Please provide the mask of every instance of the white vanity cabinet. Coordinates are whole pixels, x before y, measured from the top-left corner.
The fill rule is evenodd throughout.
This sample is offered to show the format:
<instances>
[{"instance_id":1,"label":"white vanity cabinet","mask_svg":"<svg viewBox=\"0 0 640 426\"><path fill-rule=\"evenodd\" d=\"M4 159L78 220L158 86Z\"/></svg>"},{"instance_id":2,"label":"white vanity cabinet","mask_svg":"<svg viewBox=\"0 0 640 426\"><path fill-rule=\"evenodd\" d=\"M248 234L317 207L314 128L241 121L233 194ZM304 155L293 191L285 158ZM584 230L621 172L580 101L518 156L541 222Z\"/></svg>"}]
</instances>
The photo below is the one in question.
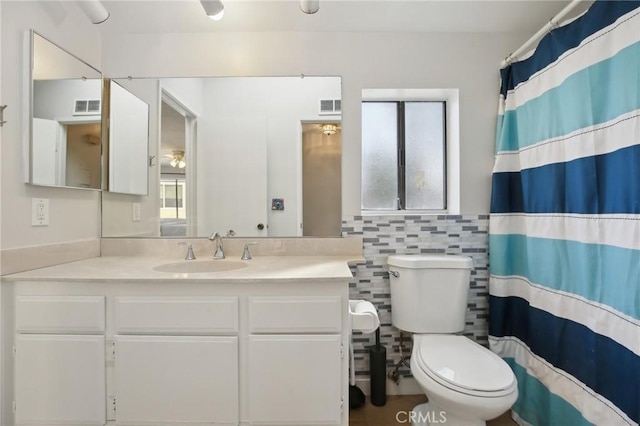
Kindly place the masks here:
<instances>
[{"instance_id":1,"label":"white vanity cabinet","mask_svg":"<svg viewBox=\"0 0 640 426\"><path fill-rule=\"evenodd\" d=\"M237 425L239 417L238 372L238 297L140 297L115 297L115 314L116 334L113 344L114 349L116 425L160 424L184 424Z\"/></svg>"},{"instance_id":2,"label":"white vanity cabinet","mask_svg":"<svg viewBox=\"0 0 640 426\"><path fill-rule=\"evenodd\" d=\"M3 300L13 300L15 315L3 311L3 318L13 318L15 358L3 367L15 378L3 392L4 408L16 403L15 415L5 416L2 425L191 425L295 425L299 426L348 425L348 364L346 355L349 337L348 280L341 277L320 279L306 278L166 280L87 279L79 280L49 279L4 281Z\"/></svg>"},{"instance_id":3,"label":"white vanity cabinet","mask_svg":"<svg viewBox=\"0 0 640 426\"><path fill-rule=\"evenodd\" d=\"M52 425L104 425L106 421L105 368L105 301L103 296L18 296L15 302L15 394L14 398L15 422L19 425L43 424Z\"/></svg>"}]
</instances>

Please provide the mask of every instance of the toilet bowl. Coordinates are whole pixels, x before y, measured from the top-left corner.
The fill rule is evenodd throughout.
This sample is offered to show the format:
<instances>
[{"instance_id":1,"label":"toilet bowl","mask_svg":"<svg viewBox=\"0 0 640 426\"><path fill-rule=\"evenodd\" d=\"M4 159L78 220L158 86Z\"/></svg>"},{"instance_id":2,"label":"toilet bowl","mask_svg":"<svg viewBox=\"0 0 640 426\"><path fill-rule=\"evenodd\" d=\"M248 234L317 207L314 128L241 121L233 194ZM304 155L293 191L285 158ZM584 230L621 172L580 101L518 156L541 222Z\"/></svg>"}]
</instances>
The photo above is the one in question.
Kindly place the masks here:
<instances>
[{"instance_id":1,"label":"toilet bowl","mask_svg":"<svg viewBox=\"0 0 640 426\"><path fill-rule=\"evenodd\" d=\"M487 420L497 417L509 409L517 399L518 394L516 377L506 362L486 348L459 334L464 330L470 275L474 263L470 257L458 255L393 255L388 258L392 313L392 323L396 328L413 333L413 349L410 364L412 374L430 401L415 408L410 419L416 425L483 426Z\"/></svg>"},{"instance_id":2,"label":"toilet bowl","mask_svg":"<svg viewBox=\"0 0 640 426\"><path fill-rule=\"evenodd\" d=\"M517 382L511 369L500 357L466 337L457 335L415 334L411 362L411 372L429 400L429 404L422 404L414 409L414 425L429 425L442 424L456 426L478 426L485 425L487 420L497 417L509 409L518 397Z\"/></svg>"}]
</instances>

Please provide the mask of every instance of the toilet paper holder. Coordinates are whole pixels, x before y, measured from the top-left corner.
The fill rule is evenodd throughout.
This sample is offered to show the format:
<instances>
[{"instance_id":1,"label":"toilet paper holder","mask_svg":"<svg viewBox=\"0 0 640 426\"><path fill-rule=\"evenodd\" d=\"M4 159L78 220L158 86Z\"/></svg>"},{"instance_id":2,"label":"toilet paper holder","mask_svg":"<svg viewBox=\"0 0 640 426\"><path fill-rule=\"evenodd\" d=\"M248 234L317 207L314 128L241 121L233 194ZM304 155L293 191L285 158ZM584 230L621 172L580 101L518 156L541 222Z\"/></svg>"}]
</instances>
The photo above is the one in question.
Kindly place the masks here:
<instances>
[{"instance_id":1,"label":"toilet paper holder","mask_svg":"<svg viewBox=\"0 0 640 426\"><path fill-rule=\"evenodd\" d=\"M349 300L349 310L351 322L351 329L355 331L359 331L363 333L371 333L380 327L380 323L377 311L375 307L371 302L364 300Z\"/></svg>"}]
</instances>

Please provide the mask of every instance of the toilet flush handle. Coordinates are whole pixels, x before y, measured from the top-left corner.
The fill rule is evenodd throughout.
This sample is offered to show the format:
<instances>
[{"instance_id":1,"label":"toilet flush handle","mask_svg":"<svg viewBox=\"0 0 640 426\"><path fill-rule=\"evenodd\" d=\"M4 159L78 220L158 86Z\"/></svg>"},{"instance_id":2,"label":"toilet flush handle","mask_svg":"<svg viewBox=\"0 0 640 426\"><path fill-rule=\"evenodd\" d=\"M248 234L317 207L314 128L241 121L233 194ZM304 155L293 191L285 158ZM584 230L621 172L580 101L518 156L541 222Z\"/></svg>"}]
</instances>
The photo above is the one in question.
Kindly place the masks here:
<instances>
[{"instance_id":1,"label":"toilet flush handle","mask_svg":"<svg viewBox=\"0 0 640 426\"><path fill-rule=\"evenodd\" d=\"M392 276L396 278L398 278L400 275L401 274L397 271L390 270L389 273Z\"/></svg>"}]
</instances>

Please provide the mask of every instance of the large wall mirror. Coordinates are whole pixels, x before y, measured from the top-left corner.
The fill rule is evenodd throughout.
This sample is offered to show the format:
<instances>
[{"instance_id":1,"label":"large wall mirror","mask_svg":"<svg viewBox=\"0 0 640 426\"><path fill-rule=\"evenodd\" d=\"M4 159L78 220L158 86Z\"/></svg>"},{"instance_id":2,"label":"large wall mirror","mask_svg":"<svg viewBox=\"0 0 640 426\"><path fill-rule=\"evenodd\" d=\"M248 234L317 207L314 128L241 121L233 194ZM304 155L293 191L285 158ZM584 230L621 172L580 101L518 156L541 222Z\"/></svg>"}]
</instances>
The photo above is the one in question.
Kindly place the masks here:
<instances>
[{"instance_id":1,"label":"large wall mirror","mask_svg":"<svg viewBox=\"0 0 640 426\"><path fill-rule=\"evenodd\" d=\"M150 106L149 120L151 155L155 157L155 166L149 169L149 197L125 197L103 192L103 237L205 237L216 231L224 236L255 237L340 236L341 229L341 77L305 77L244 77L129 79L119 81L125 88ZM112 173L120 172L116 166Z\"/></svg>"},{"instance_id":2,"label":"large wall mirror","mask_svg":"<svg viewBox=\"0 0 640 426\"><path fill-rule=\"evenodd\" d=\"M89 189L101 189L101 144L102 76L100 72L36 33L30 32L30 53L31 65L30 69L29 114L29 183L36 185L71 187Z\"/></svg>"}]
</instances>

